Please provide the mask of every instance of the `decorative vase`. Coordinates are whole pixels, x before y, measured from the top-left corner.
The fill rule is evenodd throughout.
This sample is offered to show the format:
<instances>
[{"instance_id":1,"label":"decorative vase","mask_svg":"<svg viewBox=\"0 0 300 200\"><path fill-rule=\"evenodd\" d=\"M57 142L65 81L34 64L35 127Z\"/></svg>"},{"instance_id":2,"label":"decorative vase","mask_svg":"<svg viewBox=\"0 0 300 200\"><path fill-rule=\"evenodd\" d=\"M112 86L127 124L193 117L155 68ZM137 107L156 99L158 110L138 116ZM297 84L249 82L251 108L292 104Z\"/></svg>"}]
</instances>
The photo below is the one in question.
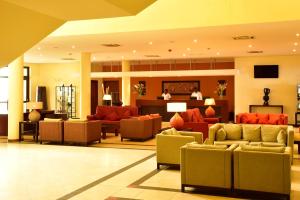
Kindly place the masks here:
<instances>
[{"instance_id":1,"label":"decorative vase","mask_svg":"<svg viewBox=\"0 0 300 200\"><path fill-rule=\"evenodd\" d=\"M269 97L270 89L268 88L264 88L264 95L263 97L264 103L262 104L268 106L269 104L268 100L269 102Z\"/></svg>"},{"instance_id":2,"label":"decorative vase","mask_svg":"<svg viewBox=\"0 0 300 200\"><path fill-rule=\"evenodd\" d=\"M205 111L205 115L208 117L214 117L215 115L215 111L210 105Z\"/></svg>"},{"instance_id":3,"label":"decorative vase","mask_svg":"<svg viewBox=\"0 0 300 200\"><path fill-rule=\"evenodd\" d=\"M181 130L183 128L184 122L184 121L181 116L177 113L175 113L175 115L170 119L170 123L171 127L173 127L177 130Z\"/></svg>"}]
</instances>

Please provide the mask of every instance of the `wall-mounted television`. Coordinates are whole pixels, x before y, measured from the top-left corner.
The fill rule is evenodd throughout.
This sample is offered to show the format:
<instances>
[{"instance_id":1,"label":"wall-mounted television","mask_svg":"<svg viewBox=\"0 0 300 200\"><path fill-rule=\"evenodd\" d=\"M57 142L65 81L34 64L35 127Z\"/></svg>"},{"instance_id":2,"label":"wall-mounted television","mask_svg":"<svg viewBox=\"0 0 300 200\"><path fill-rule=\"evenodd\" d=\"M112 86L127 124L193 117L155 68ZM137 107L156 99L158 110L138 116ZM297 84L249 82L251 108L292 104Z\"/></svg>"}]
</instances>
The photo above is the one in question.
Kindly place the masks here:
<instances>
[{"instance_id":1,"label":"wall-mounted television","mask_svg":"<svg viewBox=\"0 0 300 200\"><path fill-rule=\"evenodd\" d=\"M279 76L279 66L277 65L254 65L254 78L278 78Z\"/></svg>"}]
</instances>

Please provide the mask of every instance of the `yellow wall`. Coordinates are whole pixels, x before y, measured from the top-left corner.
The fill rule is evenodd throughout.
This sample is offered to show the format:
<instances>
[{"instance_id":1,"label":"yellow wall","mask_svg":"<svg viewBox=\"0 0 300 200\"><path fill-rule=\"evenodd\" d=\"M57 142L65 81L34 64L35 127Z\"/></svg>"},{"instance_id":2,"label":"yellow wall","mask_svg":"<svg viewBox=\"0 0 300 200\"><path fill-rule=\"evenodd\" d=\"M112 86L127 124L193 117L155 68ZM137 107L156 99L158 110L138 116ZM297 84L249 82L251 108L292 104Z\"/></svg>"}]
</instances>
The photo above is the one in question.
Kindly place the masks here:
<instances>
[{"instance_id":1,"label":"yellow wall","mask_svg":"<svg viewBox=\"0 0 300 200\"><path fill-rule=\"evenodd\" d=\"M289 118L289 123L294 123L294 114L296 110L297 97L296 93L296 89L297 83L300 83L300 56L270 56L266 57L243 57L235 59L235 68L239 70L239 72L235 77L235 113L248 112L249 106L251 104L263 104L263 88L267 87L271 89L270 97L269 101L270 105L284 105L284 113L288 114ZM263 65L265 64L275 64L279 65L279 79L254 79L254 65Z\"/></svg>"},{"instance_id":2,"label":"yellow wall","mask_svg":"<svg viewBox=\"0 0 300 200\"><path fill-rule=\"evenodd\" d=\"M79 103L80 91L80 62L73 62L75 63L47 64L24 64L30 67L30 84L31 88L30 99L35 101L36 97L36 90L37 86L46 86L48 106L48 110L55 110L55 86L61 86L63 83L65 86L71 84L76 87L76 116L79 117L79 107L80 101Z\"/></svg>"}]
</instances>

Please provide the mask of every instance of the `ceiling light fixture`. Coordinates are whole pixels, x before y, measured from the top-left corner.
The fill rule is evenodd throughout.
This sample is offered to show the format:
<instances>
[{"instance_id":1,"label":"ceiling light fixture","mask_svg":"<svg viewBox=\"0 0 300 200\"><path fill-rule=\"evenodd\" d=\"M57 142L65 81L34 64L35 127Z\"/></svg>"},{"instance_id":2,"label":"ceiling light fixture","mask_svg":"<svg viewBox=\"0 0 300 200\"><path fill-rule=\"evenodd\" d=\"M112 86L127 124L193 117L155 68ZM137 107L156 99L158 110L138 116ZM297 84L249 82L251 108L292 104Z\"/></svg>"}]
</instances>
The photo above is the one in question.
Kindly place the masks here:
<instances>
[{"instance_id":1,"label":"ceiling light fixture","mask_svg":"<svg viewBox=\"0 0 300 200\"><path fill-rule=\"evenodd\" d=\"M298 46L298 42L296 42L295 41L294 46Z\"/></svg>"},{"instance_id":2,"label":"ceiling light fixture","mask_svg":"<svg viewBox=\"0 0 300 200\"><path fill-rule=\"evenodd\" d=\"M255 36L241 35L242 36L236 36L232 38L235 40L246 40L255 39Z\"/></svg>"},{"instance_id":3,"label":"ceiling light fixture","mask_svg":"<svg viewBox=\"0 0 300 200\"><path fill-rule=\"evenodd\" d=\"M193 42L196 43L199 41L196 39L194 39Z\"/></svg>"},{"instance_id":4,"label":"ceiling light fixture","mask_svg":"<svg viewBox=\"0 0 300 200\"><path fill-rule=\"evenodd\" d=\"M181 55L184 57L186 57L186 54Z\"/></svg>"},{"instance_id":5,"label":"ceiling light fixture","mask_svg":"<svg viewBox=\"0 0 300 200\"><path fill-rule=\"evenodd\" d=\"M220 55L220 52L217 52L216 55Z\"/></svg>"},{"instance_id":6,"label":"ceiling light fixture","mask_svg":"<svg viewBox=\"0 0 300 200\"><path fill-rule=\"evenodd\" d=\"M121 56L121 59L124 59L124 56Z\"/></svg>"},{"instance_id":7,"label":"ceiling light fixture","mask_svg":"<svg viewBox=\"0 0 300 200\"><path fill-rule=\"evenodd\" d=\"M147 44L152 45L154 43L151 41Z\"/></svg>"},{"instance_id":8,"label":"ceiling light fixture","mask_svg":"<svg viewBox=\"0 0 300 200\"><path fill-rule=\"evenodd\" d=\"M291 50L294 52L296 52L296 49Z\"/></svg>"},{"instance_id":9,"label":"ceiling light fixture","mask_svg":"<svg viewBox=\"0 0 300 200\"><path fill-rule=\"evenodd\" d=\"M93 56L93 60L95 61L96 60L96 56Z\"/></svg>"},{"instance_id":10,"label":"ceiling light fixture","mask_svg":"<svg viewBox=\"0 0 300 200\"><path fill-rule=\"evenodd\" d=\"M74 45L73 44L71 48L74 49L77 47Z\"/></svg>"},{"instance_id":11,"label":"ceiling light fixture","mask_svg":"<svg viewBox=\"0 0 300 200\"><path fill-rule=\"evenodd\" d=\"M135 54L136 52L136 50L131 51Z\"/></svg>"},{"instance_id":12,"label":"ceiling light fixture","mask_svg":"<svg viewBox=\"0 0 300 200\"><path fill-rule=\"evenodd\" d=\"M300 35L299 33L296 33L296 37L299 37Z\"/></svg>"},{"instance_id":13,"label":"ceiling light fixture","mask_svg":"<svg viewBox=\"0 0 300 200\"><path fill-rule=\"evenodd\" d=\"M187 48L187 51L191 51L191 48Z\"/></svg>"},{"instance_id":14,"label":"ceiling light fixture","mask_svg":"<svg viewBox=\"0 0 300 200\"><path fill-rule=\"evenodd\" d=\"M249 44L248 47L251 48L254 46L251 44Z\"/></svg>"},{"instance_id":15,"label":"ceiling light fixture","mask_svg":"<svg viewBox=\"0 0 300 200\"><path fill-rule=\"evenodd\" d=\"M41 50L41 47L36 48L39 50Z\"/></svg>"}]
</instances>

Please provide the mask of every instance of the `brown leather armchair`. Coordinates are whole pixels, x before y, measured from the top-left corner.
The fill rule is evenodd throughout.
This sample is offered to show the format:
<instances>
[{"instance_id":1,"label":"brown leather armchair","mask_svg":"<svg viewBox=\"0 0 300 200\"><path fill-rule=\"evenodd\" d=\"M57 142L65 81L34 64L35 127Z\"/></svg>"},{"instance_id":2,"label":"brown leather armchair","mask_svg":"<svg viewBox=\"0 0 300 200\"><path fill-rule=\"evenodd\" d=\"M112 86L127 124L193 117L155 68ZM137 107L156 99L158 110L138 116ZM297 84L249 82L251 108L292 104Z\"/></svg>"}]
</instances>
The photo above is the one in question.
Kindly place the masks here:
<instances>
[{"instance_id":1,"label":"brown leather armchair","mask_svg":"<svg viewBox=\"0 0 300 200\"><path fill-rule=\"evenodd\" d=\"M39 135L40 143L47 141L64 143L63 142L63 121L59 119L51 119L47 120L46 117L44 121L39 121Z\"/></svg>"},{"instance_id":2,"label":"brown leather armchair","mask_svg":"<svg viewBox=\"0 0 300 200\"><path fill-rule=\"evenodd\" d=\"M64 124L64 142L84 143L86 145L91 142L97 141L101 142L101 122L97 120L91 121L82 120L80 121L65 121Z\"/></svg>"},{"instance_id":3,"label":"brown leather armchair","mask_svg":"<svg viewBox=\"0 0 300 200\"><path fill-rule=\"evenodd\" d=\"M145 140L153 137L153 119L146 119L132 118L130 119L122 119L120 122L120 130L121 140L122 142L124 138L131 139L138 139Z\"/></svg>"}]
</instances>

